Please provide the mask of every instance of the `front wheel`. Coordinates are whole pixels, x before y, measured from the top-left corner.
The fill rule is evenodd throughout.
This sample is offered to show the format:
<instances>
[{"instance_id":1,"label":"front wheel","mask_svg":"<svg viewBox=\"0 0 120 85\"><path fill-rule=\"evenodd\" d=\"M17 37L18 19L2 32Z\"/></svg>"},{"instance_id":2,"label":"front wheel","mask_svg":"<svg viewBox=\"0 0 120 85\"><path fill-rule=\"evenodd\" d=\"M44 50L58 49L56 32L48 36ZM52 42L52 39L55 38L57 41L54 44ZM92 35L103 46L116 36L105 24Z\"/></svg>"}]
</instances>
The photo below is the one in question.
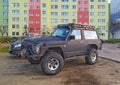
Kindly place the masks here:
<instances>
[{"instance_id":1,"label":"front wheel","mask_svg":"<svg viewBox=\"0 0 120 85\"><path fill-rule=\"evenodd\" d=\"M40 58L28 58L28 61L32 64L39 64L40 62Z\"/></svg>"},{"instance_id":2,"label":"front wheel","mask_svg":"<svg viewBox=\"0 0 120 85\"><path fill-rule=\"evenodd\" d=\"M86 64L92 65L96 63L98 59L98 53L96 49L89 49L86 57L85 56Z\"/></svg>"},{"instance_id":3,"label":"front wheel","mask_svg":"<svg viewBox=\"0 0 120 85\"><path fill-rule=\"evenodd\" d=\"M59 73L64 64L64 61L61 55L55 52L50 52L45 55L47 56L44 56L41 60L41 65L40 63L42 71L46 74L51 75L53 75Z\"/></svg>"}]
</instances>

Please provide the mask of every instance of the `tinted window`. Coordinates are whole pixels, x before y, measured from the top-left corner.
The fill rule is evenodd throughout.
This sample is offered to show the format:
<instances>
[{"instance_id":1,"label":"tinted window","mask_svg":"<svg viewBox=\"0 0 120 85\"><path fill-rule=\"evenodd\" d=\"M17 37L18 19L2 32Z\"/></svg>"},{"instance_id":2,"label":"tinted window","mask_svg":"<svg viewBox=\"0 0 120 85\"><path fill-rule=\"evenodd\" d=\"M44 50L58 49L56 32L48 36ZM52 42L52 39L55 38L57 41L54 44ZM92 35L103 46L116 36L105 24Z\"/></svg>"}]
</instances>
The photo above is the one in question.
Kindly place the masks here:
<instances>
[{"instance_id":1,"label":"tinted window","mask_svg":"<svg viewBox=\"0 0 120 85\"><path fill-rule=\"evenodd\" d=\"M75 39L81 39L81 30L73 30L71 35L74 35L75 37Z\"/></svg>"},{"instance_id":2,"label":"tinted window","mask_svg":"<svg viewBox=\"0 0 120 85\"><path fill-rule=\"evenodd\" d=\"M85 39L98 39L98 37L96 31L90 31L86 30L84 31Z\"/></svg>"}]
</instances>

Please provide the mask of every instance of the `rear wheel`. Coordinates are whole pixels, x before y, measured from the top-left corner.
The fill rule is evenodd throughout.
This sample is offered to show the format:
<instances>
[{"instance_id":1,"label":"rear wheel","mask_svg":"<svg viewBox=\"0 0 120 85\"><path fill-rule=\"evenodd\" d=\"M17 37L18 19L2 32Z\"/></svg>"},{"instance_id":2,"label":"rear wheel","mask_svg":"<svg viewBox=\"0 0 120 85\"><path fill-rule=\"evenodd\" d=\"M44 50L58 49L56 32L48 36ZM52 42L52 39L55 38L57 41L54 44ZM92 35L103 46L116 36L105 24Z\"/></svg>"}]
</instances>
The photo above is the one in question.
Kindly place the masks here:
<instances>
[{"instance_id":1,"label":"rear wheel","mask_svg":"<svg viewBox=\"0 0 120 85\"><path fill-rule=\"evenodd\" d=\"M85 56L86 64L92 65L96 63L98 59L98 53L96 49L89 49L89 50L86 57Z\"/></svg>"},{"instance_id":2,"label":"rear wheel","mask_svg":"<svg viewBox=\"0 0 120 85\"><path fill-rule=\"evenodd\" d=\"M47 56L44 56L41 60L41 65L40 63L41 67L41 68L44 73L49 75L53 75L59 73L62 68L64 64L64 61L61 55L55 52L50 52L45 55Z\"/></svg>"}]
</instances>

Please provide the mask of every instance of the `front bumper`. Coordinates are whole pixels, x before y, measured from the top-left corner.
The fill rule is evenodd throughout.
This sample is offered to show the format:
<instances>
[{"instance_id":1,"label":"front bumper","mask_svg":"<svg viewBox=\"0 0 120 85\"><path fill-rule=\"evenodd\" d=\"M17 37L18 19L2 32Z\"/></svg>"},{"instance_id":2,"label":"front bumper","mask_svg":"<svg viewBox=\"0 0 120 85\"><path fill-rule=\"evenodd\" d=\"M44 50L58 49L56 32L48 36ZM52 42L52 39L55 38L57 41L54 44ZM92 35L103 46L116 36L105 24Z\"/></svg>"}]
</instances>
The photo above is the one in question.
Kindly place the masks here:
<instances>
[{"instance_id":1,"label":"front bumper","mask_svg":"<svg viewBox=\"0 0 120 85\"><path fill-rule=\"evenodd\" d=\"M13 55L17 55L20 54L20 49L19 51L17 50L18 51L14 50L9 50L9 53Z\"/></svg>"}]
</instances>

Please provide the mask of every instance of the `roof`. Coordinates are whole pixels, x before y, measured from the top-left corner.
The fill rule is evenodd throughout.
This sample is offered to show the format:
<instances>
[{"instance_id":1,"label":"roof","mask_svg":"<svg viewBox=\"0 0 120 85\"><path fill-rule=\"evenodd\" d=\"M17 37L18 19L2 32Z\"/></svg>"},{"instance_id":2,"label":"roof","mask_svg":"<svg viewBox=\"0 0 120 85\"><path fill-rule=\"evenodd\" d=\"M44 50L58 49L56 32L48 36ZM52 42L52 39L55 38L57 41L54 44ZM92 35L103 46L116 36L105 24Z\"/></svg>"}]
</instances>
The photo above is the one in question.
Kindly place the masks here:
<instances>
[{"instance_id":1,"label":"roof","mask_svg":"<svg viewBox=\"0 0 120 85\"><path fill-rule=\"evenodd\" d=\"M90 29L94 30L95 28L95 26L91 25L85 25L73 23L68 23L70 24L61 24L56 27L68 27L72 29L86 29L84 30Z\"/></svg>"}]
</instances>

